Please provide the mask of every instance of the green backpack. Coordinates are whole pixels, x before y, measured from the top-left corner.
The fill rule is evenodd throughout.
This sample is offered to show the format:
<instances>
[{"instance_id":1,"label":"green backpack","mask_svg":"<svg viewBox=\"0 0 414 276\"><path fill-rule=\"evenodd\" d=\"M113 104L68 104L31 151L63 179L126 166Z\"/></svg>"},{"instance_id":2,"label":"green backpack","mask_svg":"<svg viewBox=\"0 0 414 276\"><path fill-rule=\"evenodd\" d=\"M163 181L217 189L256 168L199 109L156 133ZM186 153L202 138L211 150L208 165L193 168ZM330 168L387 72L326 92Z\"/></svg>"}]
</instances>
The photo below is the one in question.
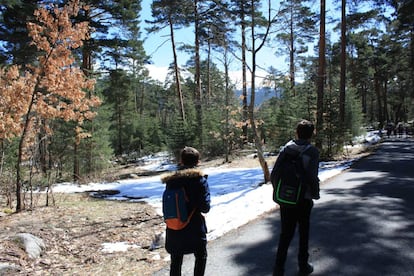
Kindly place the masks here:
<instances>
[{"instance_id":1,"label":"green backpack","mask_svg":"<svg viewBox=\"0 0 414 276\"><path fill-rule=\"evenodd\" d=\"M303 196L306 188L303 180L305 173L303 165L303 161L302 157L304 152L311 146L307 145L303 151L294 156L286 154L284 159L281 163L275 175L275 178L272 182L274 187L273 200L281 206L295 206L300 200Z\"/></svg>"}]
</instances>

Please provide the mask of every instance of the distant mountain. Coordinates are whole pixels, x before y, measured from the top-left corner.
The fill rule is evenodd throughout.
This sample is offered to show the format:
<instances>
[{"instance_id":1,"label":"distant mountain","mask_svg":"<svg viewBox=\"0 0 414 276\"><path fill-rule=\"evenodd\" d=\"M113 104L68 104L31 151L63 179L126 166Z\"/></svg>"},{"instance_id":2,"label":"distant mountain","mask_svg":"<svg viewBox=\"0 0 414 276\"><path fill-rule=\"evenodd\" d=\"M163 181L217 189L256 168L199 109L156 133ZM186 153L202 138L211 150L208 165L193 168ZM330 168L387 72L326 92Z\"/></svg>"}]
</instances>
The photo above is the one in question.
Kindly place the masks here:
<instances>
[{"instance_id":1,"label":"distant mountain","mask_svg":"<svg viewBox=\"0 0 414 276\"><path fill-rule=\"evenodd\" d=\"M274 90L270 88L266 87L261 87L263 88L256 89L255 100L255 106L259 106L264 102L276 96ZM240 103L242 103L241 97L242 93L242 90L235 90L235 94L238 99L240 99ZM250 104L251 91L252 90L248 89L247 96L247 103Z\"/></svg>"}]
</instances>

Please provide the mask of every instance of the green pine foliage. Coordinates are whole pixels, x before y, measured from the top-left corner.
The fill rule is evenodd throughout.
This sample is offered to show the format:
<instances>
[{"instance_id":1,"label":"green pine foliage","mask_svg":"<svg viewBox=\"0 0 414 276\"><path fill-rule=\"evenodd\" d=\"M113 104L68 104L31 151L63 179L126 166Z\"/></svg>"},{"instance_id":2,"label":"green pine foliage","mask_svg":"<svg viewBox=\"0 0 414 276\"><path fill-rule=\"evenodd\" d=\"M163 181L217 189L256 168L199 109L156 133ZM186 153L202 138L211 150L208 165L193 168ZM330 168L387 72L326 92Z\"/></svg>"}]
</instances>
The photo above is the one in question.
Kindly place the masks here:
<instances>
[{"instance_id":1,"label":"green pine foliage","mask_svg":"<svg viewBox=\"0 0 414 276\"><path fill-rule=\"evenodd\" d=\"M193 146L196 139L196 135L194 132L194 127L192 127L187 123L182 121L181 117L177 117L171 121L171 124L168 129L168 134L166 139L168 148L173 154L178 161L179 159L179 154L181 149L186 146Z\"/></svg>"},{"instance_id":2,"label":"green pine foliage","mask_svg":"<svg viewBox=\"0 0 414 276\"><path fill-rule=\"evenodd\" d=\"M324 128L321 134L322 134L324 145L321 155L323 159L328 159L333 157L336 153L340 151L343 146L343 131L341 125L339 121L339 93L338 89L327 89L325 95L325 100L324 105L326 111L324 115Z\"/></svg>"},{"instance_id":3,"label":"green pine foliage","mask_svg":"<svg viewBox=\"0 0 414 276\"><path fill-rule=\"evenodd\" d=\"M295 131L294 127L299 120L306 119L315 122L316 112L316 90L315 83L311 78L296 84L295 88L296 96L290 88L287 82L282 80L273 90L275 96L261 106L259 113L260 119L264 121L263 127L265 132L266 142L268 150L276 152L288 141L295 138ZM356 96L355 89L347 88L346 115L346 124L343 128L339 121L339 78L332 72L336 72L331 65L329 84L325 90L324 113L324 129L317 129L317 134L321 137L324 146L320 156L324 159L329 159L343 152L345 143L350 143L353 137L360 135L360 131L364 121L360 99ZM314 67L310 64L305 69L311 73Z\"/></svg>"},{"instance_id":4,"label":"green pine foliage","mask_svg":"<svg viewBox=\"0 0 414 276\"><path fill-rule=\"evenodd\" d=\"M97 115L93 122L89 122L86 127L89 129L93 130L93 135L82 140L78 149L80 161L80 173L84 176L91 176L99 177L102 171L104 171L111 166L110 161L113 155L113 148L111 147L110 140L109 121L106 116L105 112L101 112L106 107L100 107Z\"/></svg>"},{"instance_id":5,"label":"green pine foliage","mask_svg":"<svg viewBox=\"0 0 414 276\"><path fill-rule=\"evenodd\" d=\"M15 177L16 179L15 170L15 165L17 161L18 149L18 139L14 139L11 141L2 141L0 144L0 191L5 198L6 201L4 205L10 208L13 208L13 197L15 190Z\"/></svg>"},{"instance_id":6,"label":"green pine foliage","mask_svg":"<svg viewBox=\"0 0 414 276\"><path fill-rule=\"evenodd\" d=\"M263 120L267 147L270 151L278 152L281 146L282 146L288 141L295 138L295 131L294 126L302 119L306 119L314 121L314 118L310 118L308 110L314 108L314 106L309 106L309 102L308 95L311 91L306 90L304 86L299 85L295 88L297 95L293 96L292 90L288 89L282 90L279 96L275 96L262 106L259 113L261 120Z\"/></svg>"},{"instance_id":7,"label":"green pine foliage","mask_svg":"<svg viewBox=\"0 0 414 276\"><path fill-rule=\"evenodd\" d=\"M130 151L131 138L136 134L136 128L134 122L135 117L133 103L133 99L131 83L131 79L125 71L120 69L111 71L107 79L105 80L106 86L103 90L103 94L105 98L105 105L108 105L111 111L110 121L111 141L112 146L115 150L115 155L120 155L129 151Z\"/></svg>"},{"instance_id":8,"label":"green pine foliage","mask_svg":"<svg viewBox=\"0 0 414 276\"><path fill-rule=\"evenodd\" d=\"M345 113L346 122L346 126L347 132L345 136L345 143L349 142L352 138L357 136L362 135L361 128L364 124L365 119L362 110L361 106L362 106L360 99L356 95L355 89L349 88L347 91L346 104L345 108L346 114Z\"/></svg>"},{"instance_id":9,"label":"green pine foliage","mask_svg":"<svg viewBox=\"0 0 414 276\"><path fill-rule=\"evenodd\" d=\"M80 176L97 176L111 164L111 160L124 156L128 159L167 150L176 155L183 146L193 146L199 149L205 157L227 156L233 151L246 147L241 128L248 123L242 121L242 107L239 99L235 99L233 83L226 88L226 79L222 67L216 65L222 55L228 51L234 65L241 66L239 38L241 7L248 13L253 2L240 1L223 2L221 6L209 1L200 1L200 35L200 64L194 57L195 45L185 45L182 49L193 55L185 65L180 65L180 42L176 40L177 65L172 68L180 73L178 85L174 74L168 76L164 83L152 80L145 66L149 61L140 38L140 1L106 1L86 0L91 9L82 12L75 20L91 22L92 38L76 54L87 74L98 79L93 95L100 95L103 103L94 119L83 126L90 135L75 148L75 124L59 120L50 123L54 135L37 135L39 149L32 149L34 155L39 155L40 147L44 146L42 165L34 156L32 166L47 167L46 173L39 178L53 174L55 181L68 181L72 179L75 160L79 160ZM339 122L339 103L340 46L339 42L328 45L326 77L323 108L323 127L315 131L322 142L321 157L326 160L342 153L343 147L369 125L383 126L389 123L412 123L414 116L414 81L412 19L407 9L395 10L395 14L381 14L382 10L377 6L365 12L348 12L347 35L345 124ZM254 109L254 118L266 151L278 152L281 146L295 137L294 127L299 120L308 119L316 123L316 113L318 69L317 59L308 49L309 43L317 40L315 15L309 1L281 1L281 10L269 37L277 53L276 57L285 56L291 68L283 73L270 67L267 80L269 92L275 96ZM1 65L12 64L29 65L38 53L29 44L25 24L32 19L33 11L41 1L9 1L0 8L0 61ZM151 31L158 31L171 25L174 33L178 28L192 27L194 7L192 1L152 1L154 19L151 23ZM16 141L1 141L1 187L5 188L8 177L13 174L16 155ZM197 88L195 76L198 64L200 70L201 90ZM180 110L179 92L182 92L184 109ZM380 1L393 6L400 4L392 1ZM410 8L412 1L402 1ZM252 137L252 130L248 128L248 137ZM252 44L248 40L247 49ZM358 2L354 8L358 11ZM30 165L24 171L29 172Z\"/></svg>"},{"instance_id":10,"label":"green pine foliage","mask_svg":"<svg viewBox=\"0 0 414 276\"><path fill-rule=\"evenodd\" d=\"M52 125L53 125L53 135L50 139L49 152L49 161L52 165L54 170L55 178L57 182L69 181L72 180L73 166L73 160L74 156L73 152L74 146L74 132L75 124L71 122L66 122L62 120L55 120Z\"/></svg>"},{"instance_id":11,"label":"green pine foliage","mask_svg":"<svg viewBox=\"0 0 414 276\"><path fill-rule=\"evenodd\" d=\"M147 128L145 133L146 133L144 138L143 143L144 154L147 154L154 153L166 150L165 134L163 132L160 123L152 119L147 119Z\"/></svg>"},{"instance_id":12,"label":"green pine foliage","mask_svg":"<svg viewBox=\"0 0 414 276\"><path fill-rule=\"evenodd\" d=\"M33 14L35 9L38 7L38 1L20 1L8 0L6 4L1 4L1 9L2 13L0 17L0 39L1 43L0 50L0 64L16 64L26 66L29 62L33 62L35 60L36 52L35 46L30 44L31 40L28 35L28 31L26 27L27 22L35 20Z\"/></svg>"}]
</instances>

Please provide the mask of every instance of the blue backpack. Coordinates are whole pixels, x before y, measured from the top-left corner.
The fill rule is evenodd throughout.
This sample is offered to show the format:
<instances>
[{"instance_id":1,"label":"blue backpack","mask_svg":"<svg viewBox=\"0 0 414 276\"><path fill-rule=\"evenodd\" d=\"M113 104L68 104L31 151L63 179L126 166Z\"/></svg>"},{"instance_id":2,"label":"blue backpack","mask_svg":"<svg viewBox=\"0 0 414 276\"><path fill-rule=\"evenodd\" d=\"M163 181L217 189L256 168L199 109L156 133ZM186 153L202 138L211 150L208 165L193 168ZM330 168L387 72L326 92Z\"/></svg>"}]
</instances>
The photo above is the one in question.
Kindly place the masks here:
<instances>
[{"instance_id":1,"label":"blue backpack","mask_svg":"<svg viewBox=\"0 0 414 276\"><path fill-rule=\"evenodd\" d=\"M186 194L184 187L176 188L171 188L167 186L163 194L163 198L162 203L164 220L167 226L167 228L175 230L180 230L186 227L190 221L195 211L195 208L191 211L188 210L188 204L189 200Z\"/></svg>"}]
</instances>

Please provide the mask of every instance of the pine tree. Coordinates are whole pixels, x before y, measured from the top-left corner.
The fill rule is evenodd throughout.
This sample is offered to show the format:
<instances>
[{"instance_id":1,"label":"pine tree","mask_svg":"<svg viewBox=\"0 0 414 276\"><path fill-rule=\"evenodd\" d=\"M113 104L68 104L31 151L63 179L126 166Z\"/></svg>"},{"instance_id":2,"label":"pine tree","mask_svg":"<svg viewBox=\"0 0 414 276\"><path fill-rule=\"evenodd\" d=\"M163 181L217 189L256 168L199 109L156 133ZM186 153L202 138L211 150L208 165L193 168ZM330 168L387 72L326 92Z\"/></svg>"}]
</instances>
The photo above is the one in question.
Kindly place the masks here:
<instances>
[{"instance_id":1,"label":"pine tree","mask_svg":"<svg viewBox=\"0 0 414 276\"><path fill-rule=\"evenodd\" d=\"M251 28L251 39L252 43L251 50L252 54L251 67L251 94L249 108L249 120L253 134L255 145L257 151L258 159L262 168L264 176L264 183L270 182L270 174L268 165L264 158L263 149L263 145L262 141L258 132L257 124L254 113L255 103L256 83L256 68L257 70L256 56L266 42L270 29L272 23L271 16L271 1L269 0L267 4L268 6L268 15L267 19L262 18L261 15L256 13L255 5L255 1L251 1L252 9L251 18L252 20L250 28ZM257 26L264 26L264 33L259 35L257 33ZM259 36L261 40L258 40L258 44L255 43Z\"/></svg>"},{"instance_id":2,"label":"pine tree","mask_svg":"<svg viewBox=\"0 0 414 276\"><path fill-rule=\"evenodd\" d=\"M140 73L147 58L143 49L142 42L139 37L139 14L141 10L141 1L130 0L118 1L111 1L86 0L82 2L83 8L76 18L76 22L88 22L91 27L93 32L91 35L93 39L85 41L80 53L82 61L81 66L86 75L90 76L103 70L110 70L117 69L121 66L127 66L131 67L136 77ZM100 150L87 144L83 146L88 152L82 153L77 150L77 145L74 145L74 171L75 181L80 177L79 166L80 159L75 156L81 154L87 158L84 162L89 163L93 162L92 157L94 152ZM96 127L92 122L89 130L92 134ZM95 64L99 64L99 68L93 68ZM82 143L87 143L91 140L86 140ZM88 91L92 94L94 91ZM89 165L85 167L90 167L93 165Z\"/></svg>"},{"instance_id":3,"label":"pine tree","mask_svg":"<svg viewBox=\"0 0 414 276\"><path fill-rule=\"evenodd\" d=\"M22 1L9 1L4 5L0 5L1 9L0 10L2 20L0 22L0 47L0 64L14 64L24 66L34 61L37 55L35 46L30 44L31 40L28 34L28 31L26 27L27 22L34 22L35 18L33 15L38 6L39 0L26 0Z\"/></svg>"},{"instance_id":4,"label":"pine tree","mask_svg":"<svg viewBox=\"0 0 414 276\"><path fill-rule=\"evenodd\" d=\"M320 149L322 149L322 144L323 142L322 137L324 125L323 121L324 107L324 90L325 84L326 62L326 51L326 32L325 34L326 26L326 0L320 0L320 19L319 42L319 60L317 80L317 110L316 129L317 133L316 142L316 146Z\"/></svg>"},{"instance_id":5,"label":"pine tree","mask_svg":"<svg viewBox=\"0 0 414 276\"><path fill-rule=\"evenodd\" d=\"M317 33L316 26L317 20L315 14L308 5L309 1L292 0L294 1L282 1L280 4L280 8L276 20L276 26L280 26L276 38L282 44L281 53L288 53L289 57L289 76L291 85L290 86L291 92L295 95L296 76L298 57L308 52L307 45L312 42L313 42Z\"/></svg>"},{"instance_id":6,"label":"pine tree","mask_svg":"<svg viewBox=\"0 0 414 276\"><path fill-rule=\"evenodd\" d=\"M187 15L192 13L193 4L192 1L177 1L157 0L152 2L151 7L154 20L146 22L151 24L153 26L147 30L150 32L156 32L168 26L170 33L171 47L173 54L173 66L176 91L181 119L185 122L186 120L186 113L184 107L183 93L181 87L180 69L178 63L178 59L175 38L175 34L174 29L189 25L188 24Z\"/></svg>"}]
</instances>

